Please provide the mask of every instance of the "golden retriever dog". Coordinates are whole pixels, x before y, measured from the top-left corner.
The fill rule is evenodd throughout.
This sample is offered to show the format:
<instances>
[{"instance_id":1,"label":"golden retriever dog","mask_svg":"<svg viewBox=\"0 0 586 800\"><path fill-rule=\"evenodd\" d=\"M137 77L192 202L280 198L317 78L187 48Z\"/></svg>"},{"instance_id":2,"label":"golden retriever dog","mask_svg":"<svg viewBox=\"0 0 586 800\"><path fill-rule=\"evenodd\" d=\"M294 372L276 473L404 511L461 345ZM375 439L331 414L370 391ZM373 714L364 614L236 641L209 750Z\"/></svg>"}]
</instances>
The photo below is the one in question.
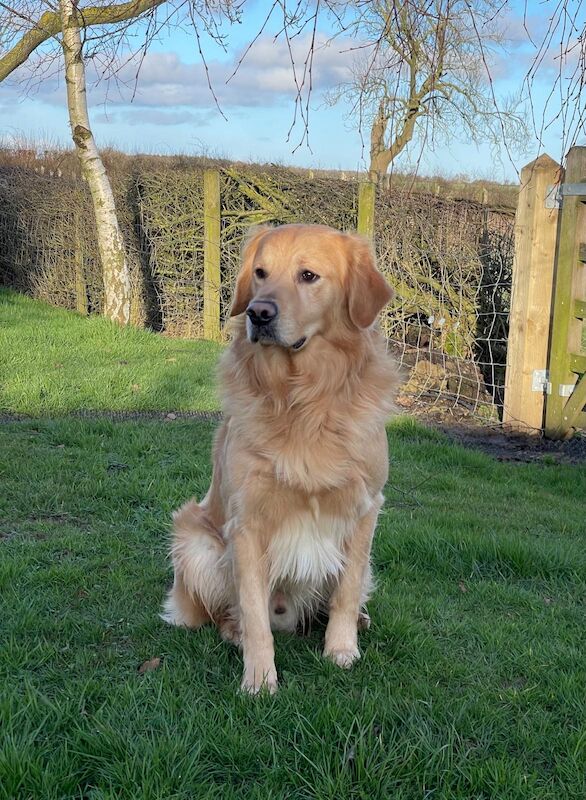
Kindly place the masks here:
<instances>
[{"instance_id":1,"label":"golden retriever dog","mask_svg":"<svg viewBox=\"0 0 586 800\"><path fill-rule=\"evenodd\" d=\"M345 669L358 659L357 629L370 623L364 606L371 587L370 550L389 466L385 422L391 411L397 373L375 324L378 313L392 297L392 290L376 268L370 245L362 238L315 224L254 228L245 244L232 307L233 340L219 363L224 420L216 436L213 455L213 478L208 492L199 505L194 499L175 512L172 548L175 581L166 599L163 618L170 623L195 628L210 622L217 625L223 637L242 646L244 666L242 688L250 693L277 688L272 630L293 630L320 610L328 614L323 655Z\"/></svg>"}]
</instances>

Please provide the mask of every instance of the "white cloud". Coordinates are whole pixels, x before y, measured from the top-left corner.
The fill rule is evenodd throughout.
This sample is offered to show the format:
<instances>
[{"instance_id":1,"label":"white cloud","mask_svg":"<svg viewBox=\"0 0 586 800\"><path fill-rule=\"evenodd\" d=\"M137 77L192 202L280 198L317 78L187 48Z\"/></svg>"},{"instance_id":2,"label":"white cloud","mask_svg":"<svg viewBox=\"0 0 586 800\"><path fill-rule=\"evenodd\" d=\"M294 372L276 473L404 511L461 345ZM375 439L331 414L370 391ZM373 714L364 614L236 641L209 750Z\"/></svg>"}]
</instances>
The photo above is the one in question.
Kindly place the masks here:
<instances>
[{"instance_id":1,"label":"white cloud","mask_svg":"<svg viewBox=\"0 0 586 800\"><path fill-rule=\"evenodd\" d=\"M102 124L127 124L132 126L145 125L154 125L159 126L188 124L201 126L209 124L212 112L194 113L188 110L181 110L176 112L163 110L156 108L132 108L117 110L111 113L103 113L95 116L95 121Z\"/></svg>"},{"instance_id":2,"label":"white cloud","mask_svg":"<svg viewBox=\"0 0 586 800\"><path fill-rule=\"evenodd\" d=\"M206 110L215 108L214 97L208 85L208 77L203 63L186 63L175 52L148 52L140 63L137 56L126 62L111 79L104 78L101 64L96 60L88 64L88 99L93 108L103 105L104 110L119 108L186 108ZM296 89L291 57L296 65L298 83L302 82L304 66L310 47L310 36L295 38L290 54L285 40L268 37L260 38L239 66L239 61L243 54L235 53L229 61L211 60L207 64L213 91L222 109L268 107L283 104L296 96ZM317 95L348 78L352 55L349 51L349 43L339 39L329 43L325 34L316 36L311 78L312 91ZM54 75L39 84L36 98L46 103L62 105L64 101L63 81ZM14 80L9 85L4 84L1 91L5 102L17 99L20 88ZM304 87L309 86L309 73ZM163 124L169 118L161 117Z\"/></svg>"}]
</instances>

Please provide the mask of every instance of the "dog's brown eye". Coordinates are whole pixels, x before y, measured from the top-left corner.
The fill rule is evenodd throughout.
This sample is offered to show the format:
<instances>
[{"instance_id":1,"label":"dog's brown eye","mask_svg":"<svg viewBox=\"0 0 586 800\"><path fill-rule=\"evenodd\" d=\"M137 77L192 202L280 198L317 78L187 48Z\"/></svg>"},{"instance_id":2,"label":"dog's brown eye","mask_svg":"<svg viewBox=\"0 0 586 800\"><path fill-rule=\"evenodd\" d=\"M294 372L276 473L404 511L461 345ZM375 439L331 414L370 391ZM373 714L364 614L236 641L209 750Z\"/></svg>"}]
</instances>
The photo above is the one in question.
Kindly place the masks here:
<instances>
[{"instance_id":1,"label":"dog's brown eye","mask_svg":"<svg viewBox=\"0 0 586 800\"><path fill-rule=\"evenodd\" d=\"M267 275L266 271L262 268L256 268L255 271L256 278L263 279L267 277Z\"/></svg>"},{"instance_id":2,"label":"dog's brown eye","mask_svg":"<svg viewBox=\"0 0 586 800\"><path fill-rule=\"evenodd\" d=\"M313 283L319 279L319 275L314 273L309 270L305 270L300 273L300 281L307 283Z\"/></svg>"}]
</instances>

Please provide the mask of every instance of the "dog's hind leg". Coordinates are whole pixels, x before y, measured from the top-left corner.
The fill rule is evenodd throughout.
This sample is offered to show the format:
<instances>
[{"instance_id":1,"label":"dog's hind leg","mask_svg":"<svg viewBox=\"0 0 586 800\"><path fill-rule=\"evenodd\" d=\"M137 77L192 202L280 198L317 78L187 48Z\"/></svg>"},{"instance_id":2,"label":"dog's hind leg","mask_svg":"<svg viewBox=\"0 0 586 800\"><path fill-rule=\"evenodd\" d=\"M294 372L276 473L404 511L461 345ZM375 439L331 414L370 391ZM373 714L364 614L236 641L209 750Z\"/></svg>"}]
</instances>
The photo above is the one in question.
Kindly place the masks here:
<instances>
[{"instance_id":1,"label":"dog's hind leg","mask_svg":"<svg viewBox=\"0 0 586 800\"><path fill-rule=\"evenodd\" d=\"M175 572L173 587L170 590L164 603L164 609L161 618L170 624L191 628L198 628L210 622L211 618L198 596L187 591L181 572Z\"/></svg>"},{"instance_id":2,"label":"dog's hind leg","mask_svg":"<svg viewBox=\"0 0 586 800\"><path fill-rule=\"evenodd\" d=\"M163 619L171 624L195 628L210 622L215 622L233 602L233 591L230 571L224 557L226 548L220 532L211 522L204 509L194 501L190 501L173 514L174 526L171 550L175 574L173 586L170 590L164 604Z\"/></svg>"}]
</instances>

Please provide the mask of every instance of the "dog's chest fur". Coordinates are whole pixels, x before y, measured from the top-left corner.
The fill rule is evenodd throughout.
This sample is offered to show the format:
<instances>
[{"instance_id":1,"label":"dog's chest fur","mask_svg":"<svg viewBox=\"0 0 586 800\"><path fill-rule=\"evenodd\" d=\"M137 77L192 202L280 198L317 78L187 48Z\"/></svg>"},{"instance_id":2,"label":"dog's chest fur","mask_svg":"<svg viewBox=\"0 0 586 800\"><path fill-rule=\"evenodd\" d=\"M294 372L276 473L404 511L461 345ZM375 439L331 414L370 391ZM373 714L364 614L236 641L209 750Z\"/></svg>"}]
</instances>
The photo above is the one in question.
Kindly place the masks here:
<instances>
[{"instance_id":1,"label":"dog's chest fur","mask_svg":"<svg viewBox=\"0 0 586 800\"><path fill-rule=\"evenodd\" d=\"M314 496L309 501L307 510L288 516L270 538L267 552L270 586L274 588L283 585L301 585L317 593L327 583L337 578L345 566L344 545L351 535L356 524L356 519L335 515L322 509Z\"/></svg>"}]
</instances>

